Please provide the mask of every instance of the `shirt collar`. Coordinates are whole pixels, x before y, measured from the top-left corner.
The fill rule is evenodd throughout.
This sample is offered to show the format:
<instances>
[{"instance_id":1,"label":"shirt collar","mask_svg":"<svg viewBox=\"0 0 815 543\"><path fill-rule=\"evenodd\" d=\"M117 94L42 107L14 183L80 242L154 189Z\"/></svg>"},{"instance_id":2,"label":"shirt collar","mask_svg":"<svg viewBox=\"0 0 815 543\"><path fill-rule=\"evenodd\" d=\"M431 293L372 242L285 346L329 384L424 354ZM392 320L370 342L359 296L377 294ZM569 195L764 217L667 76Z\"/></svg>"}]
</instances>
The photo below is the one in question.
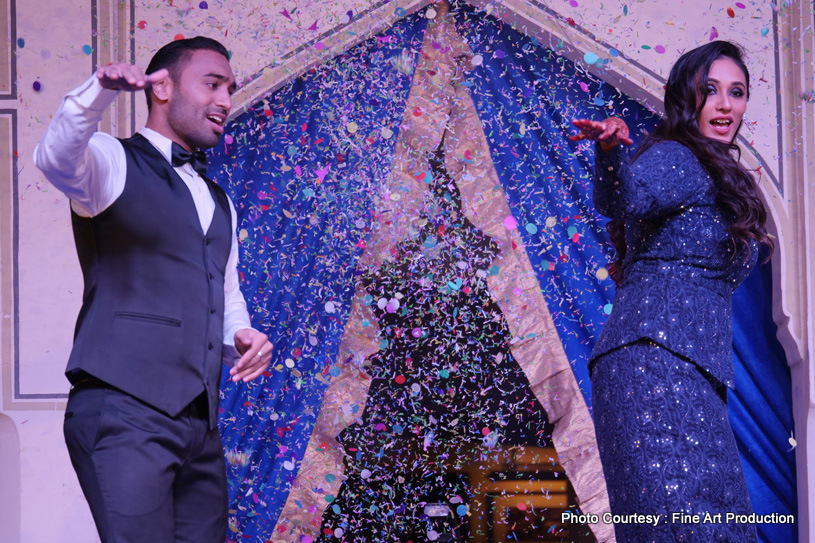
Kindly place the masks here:
<instances>
[{"instance_id":1,"label":"shirt collar","mask_svg":"<svg viewBox=\"0 0 815 543\"><path fill-rule=\"evenodd\" d=\"M147 139L164 157L168 162L172 164L172 145L173 141L165 136L147 127L142 127L138 132Z\"/></svg>"}]
</instances>

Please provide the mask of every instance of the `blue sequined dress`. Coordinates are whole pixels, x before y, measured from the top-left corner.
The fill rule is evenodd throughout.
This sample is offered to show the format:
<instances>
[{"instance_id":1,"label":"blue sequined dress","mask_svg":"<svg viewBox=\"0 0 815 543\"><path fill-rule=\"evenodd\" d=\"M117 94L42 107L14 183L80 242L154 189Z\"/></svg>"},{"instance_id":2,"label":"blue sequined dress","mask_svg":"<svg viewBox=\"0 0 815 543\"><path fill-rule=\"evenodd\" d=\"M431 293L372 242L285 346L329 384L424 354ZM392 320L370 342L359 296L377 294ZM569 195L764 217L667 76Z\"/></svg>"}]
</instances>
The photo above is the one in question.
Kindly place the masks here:
<instances>
[{"instance_id":1,"label":"blue sequined dress","mask_svg":"<svg viewBox=\"0 0 815 543\"><path fill-rule=\"evenodd\" d=\"M731 295L756 263L757 247L737 249L726 231L727 224L716 205L713 181L687 146L671 141L654 144L631 165L622 145L606 153L597 148L594 202L600 214L626 222L627 253L623 263L624 283L617 289L611 314L590 357L595 427L613 514L624 515L615 528L619 543L683 541L712 542L717 541L756 542L755 526L727 520L726 513L748 514L752 511L733 433L728 420L726 404L727 387L733 387ZM629 521L634 514L660 514L657 526Z\"/></svg>"}]
</instances>

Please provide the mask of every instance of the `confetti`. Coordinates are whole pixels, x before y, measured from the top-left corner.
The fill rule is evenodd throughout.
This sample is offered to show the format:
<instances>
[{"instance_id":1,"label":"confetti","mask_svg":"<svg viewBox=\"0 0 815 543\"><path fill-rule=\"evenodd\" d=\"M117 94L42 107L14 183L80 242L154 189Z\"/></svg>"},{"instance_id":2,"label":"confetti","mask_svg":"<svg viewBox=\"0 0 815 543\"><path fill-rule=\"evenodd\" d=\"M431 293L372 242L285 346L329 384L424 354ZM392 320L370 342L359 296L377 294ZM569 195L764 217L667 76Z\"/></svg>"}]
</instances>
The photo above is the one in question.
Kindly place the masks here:
<instances>
[{"instance_id":1,"label":"confetti","mask_svg":"<svg viewBox=\"0 0 815 543\"><path fill-rule=\"evenodd\" d=\"M591 388L587 374L578 375L610 310L615 288L606 268L611 256L603 221L591 206L591 144L567 142L564 129L546 118L555 115L566 123L577 114L593 118L621 114L647 128L646 111L583 69L591 64L601 69L622 54L616 49L584 56L578 65L507 25L501 25L469 5L453 15L473 54L453 92L467 92L477 107L486 140L460 142L444 160L465 176L449 181L418 152L397 169L391 160L407 126L416 127L448 122L444 105L407 101L414 79L433 89L447 85L444 74L427 68L423 55L444 50L450 44L437 37L422 51L423 32L401 36L402 29L442 19L433 5L408 16L403 8L394 8L395 27L319 65L251 106L232 121L211 163L219 184L229 190L238 211L242 283L254 322L275 337L274 361L259 385L225 388L221 424L225 447L248 453L247 465L230 464L230 522L237 540L271 536L297 540L301 529L279 513L290 495L318 542L397 539L386 534L360 538L361 524L407 533L405 519L422 515L410 507L428 497L448 505L449 518L476 515L465 481L440 479L440 446L454 442L463 450L498 451L520 439L543 444L550 439L542 409L514 355L517 344L535 345L537 331L510 332L511 317L495 300L512 297L521 315L537 318L543 308L550 311L582 388ZM316 505L288 492L305 482L296 478L328 385L341 382L370 384L367 397L337 400L334 429L345 428L341 439L317 448L317 462L329 467L305 485L325 502ZM496 216L475 218L461 211L463 186L492 161L501 181L476 197L493 198L510 207ZM299 10L283 11L271 17L298 33L316 29ZM368 337L371 351L342 351L345 326ZM412 541L442 539L442 529L424 524ZM350 24L353 12L326 12L326 21ZM612 40L623 51L639 50L642 42ZM506 254L530 259L522 275ZM424 150L438 147L437 140L418 142ZM501 233L484 233L486 220ZM652 46L657 55L667 53L664 45ZM536 307L541 294L549 307Z\"/></svg>"}]
</instances>

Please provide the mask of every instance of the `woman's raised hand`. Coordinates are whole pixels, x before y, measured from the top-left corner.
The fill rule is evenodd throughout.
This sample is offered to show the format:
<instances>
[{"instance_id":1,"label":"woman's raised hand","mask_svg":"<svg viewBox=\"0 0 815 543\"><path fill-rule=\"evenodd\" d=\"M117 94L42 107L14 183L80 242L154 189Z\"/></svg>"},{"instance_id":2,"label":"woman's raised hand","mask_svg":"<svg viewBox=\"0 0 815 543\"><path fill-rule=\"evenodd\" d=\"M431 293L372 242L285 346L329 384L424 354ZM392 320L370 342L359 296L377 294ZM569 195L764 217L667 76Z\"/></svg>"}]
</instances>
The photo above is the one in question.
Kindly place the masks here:
<instances>
[{"instance_id":1,"label":"woman's raised hand","mask_svg":"<svg viewBox=\"0 0 815 543\"><path fill-rule=\"evenodd\" d=\"M627 124L621 119L617 117L610 117L602 121L594 121L587 119L577 119L572 121L573 125L581 131L579 133L569 137L573 141L588 140L599 141L602 151L608 151L619 144L630 145L634 142L629 138L629 130Z\"/></svg>"}]
</instances>

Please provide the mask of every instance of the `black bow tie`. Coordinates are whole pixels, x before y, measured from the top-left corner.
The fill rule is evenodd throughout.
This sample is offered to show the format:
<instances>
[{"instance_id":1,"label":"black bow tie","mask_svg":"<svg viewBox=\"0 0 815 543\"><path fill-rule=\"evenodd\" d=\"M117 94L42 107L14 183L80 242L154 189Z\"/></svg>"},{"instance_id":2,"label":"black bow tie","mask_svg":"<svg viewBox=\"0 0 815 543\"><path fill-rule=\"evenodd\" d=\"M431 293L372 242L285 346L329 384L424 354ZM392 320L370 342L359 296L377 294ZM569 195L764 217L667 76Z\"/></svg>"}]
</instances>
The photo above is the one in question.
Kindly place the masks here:
<instances>
[{"instance_id":1,"label":"black bow tie","mask_svg":"<svg viewBox=\"0 0 815 543\"><path fill-rule=\"evenodd\" d=\"M202 151L191 152L183 148L180 144L173 142L172 145L172 165L175 167L180 167L189 162L194 170L202 177L206 178L207 170L207 159L206 154Z\"/></svg>"}]
</instances>

